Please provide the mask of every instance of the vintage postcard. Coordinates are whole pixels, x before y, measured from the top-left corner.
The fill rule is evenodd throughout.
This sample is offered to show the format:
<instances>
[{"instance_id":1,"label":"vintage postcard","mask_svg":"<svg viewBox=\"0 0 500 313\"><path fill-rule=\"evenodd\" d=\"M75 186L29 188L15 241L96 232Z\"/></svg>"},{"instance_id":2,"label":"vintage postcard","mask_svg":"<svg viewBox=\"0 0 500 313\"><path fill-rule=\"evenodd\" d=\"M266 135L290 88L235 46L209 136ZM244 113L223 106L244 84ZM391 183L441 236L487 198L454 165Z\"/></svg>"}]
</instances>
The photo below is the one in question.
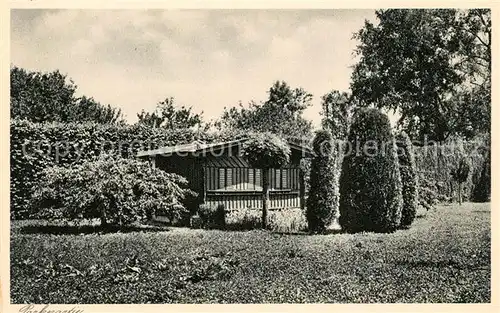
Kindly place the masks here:
<instances>
[{"instance_id":1,"label":"vintage postcard","mask_svg":"<svg viewBox=\"0 0 500 313\"><path fill-rule=\"evenodd\" d=\"M420 304L476 304L473 310L488 311L495 307L494 230L492 141L498 68L491 56L498 55L498 6L484 2L395 4L269 2L258 6L250 2L164 3L155 2L63 3L11 1L4 10L7 41L3 92L5 159L2 258L2 304L8 312L33 313L184 310L200 311L237 310L276 311L310 309L299 304L318 305L317 310L425 310ZM454 311L472 308L451 306Z\"/></svg>"}]
</instances>

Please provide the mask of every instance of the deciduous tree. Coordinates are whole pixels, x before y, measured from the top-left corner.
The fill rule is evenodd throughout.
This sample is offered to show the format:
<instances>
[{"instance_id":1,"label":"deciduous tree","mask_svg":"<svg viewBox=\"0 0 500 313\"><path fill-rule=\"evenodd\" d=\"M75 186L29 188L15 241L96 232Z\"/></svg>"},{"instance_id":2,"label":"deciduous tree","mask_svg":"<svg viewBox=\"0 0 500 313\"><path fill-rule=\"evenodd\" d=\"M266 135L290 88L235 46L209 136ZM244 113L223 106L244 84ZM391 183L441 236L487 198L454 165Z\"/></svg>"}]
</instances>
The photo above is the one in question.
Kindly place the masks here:
<instances>
[{"instance_id":1,"label":"deciduous tree","mask_svg":"<svg viewBox=\"0 0 500 313\"><path fill-rule=\"evenodd\" d=\"M114 108L109 105L103 105L91 98L83 96L78 99L75 95L77 87L72 80L58 71L58 70L46 73L26 70L16 66L12 66L10 70L10 92L11 118L28 120L34 122L76 122L89 121L104 124L110 124L123 122L123 117L120 109Z\"/></svg>"},{"instance_id":2,"label":"deciduous tree","mask_svg":"<svg viewBox=\"0 0 500 313\"><path fill-rule=\"evenodd\" d=\"M286 137L295 137L301 139L312 137L312 123L302 116L305 109L311 106L312 95L301 88L292 89L285 81L276 81L269 90L269 99L262 103L251 101L246 108L240 103L238 107L226 108L222 116L217 122L217 126L222 129L237 129L246 131L263 132L269 132Z\"/></svg>"},{"instance_id":3,"label":"deciduous tree","mask_svg":"<svg viewBox=\"0 0 500 313\"><path fill-rule=\"evenodd\" d=\"M149 126L154 128L159 127L170 129L189 128L196 127L200 128L204 125L203 118L203 112L199 114L193 112L192 107L181 106L177 108L174 102L174 98L170 97L158 103L154 112L146 112L143 110L138 115L138 123Z\"/></svg>"},{"instance_id":4,"label":"deciduous tree","mask_svg":"<svg viewBox=\"0 0 500 313\"><path fill-rule=\"evenodd\" d=\"M359 106L355 98L347 92L341 92L337 90L333 90L322 97L322 108L321 112L322 118L322 124L323 128L330 130L334 138L343 140L347 137L349 126L351 122L352 116L356 108Z\"/></svg>"},{"instance_id":5,"label":"deciduous tree","mask_svg":"<svg viewBox=\"0 0 500 313\"><path fill-rule=\"evenodd\" d=\"M491 15L489 10L417 9L388 9L375 12L380 23L376 24L366 21L364 27L354 35L360 42L356 51L360 59L353 69L351 88L354 96L364 104L398 111L401 115L399 126L409 134L412 139L427 139L443 142L450 136L456 134L471 137L478 133L489 130L491 100L488 96L490 92L491 44Z\"/></svg>"}]
</instances>

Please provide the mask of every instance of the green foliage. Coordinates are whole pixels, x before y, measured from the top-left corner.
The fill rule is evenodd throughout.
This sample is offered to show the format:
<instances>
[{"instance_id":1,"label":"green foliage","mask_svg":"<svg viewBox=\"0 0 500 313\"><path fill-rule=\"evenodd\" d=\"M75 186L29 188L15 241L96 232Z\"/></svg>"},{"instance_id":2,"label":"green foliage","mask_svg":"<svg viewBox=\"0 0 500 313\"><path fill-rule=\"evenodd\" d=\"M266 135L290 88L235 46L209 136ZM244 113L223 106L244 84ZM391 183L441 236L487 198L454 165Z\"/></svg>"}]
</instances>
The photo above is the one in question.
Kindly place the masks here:
<instances>
[{"instance_id":1,"label":"green foliage","mask_svg":"<svg viewBox=\"0 0 500 313\"><path fill-rule=\"evenodd\" d=\"M102 158L95 161L91 161L69 167L62 167L58 166L47 169L42 173L43 177L39 185L33 189L32 206L38 209L36 217L48 219L66 219L70 220L100 218L102 225L126 225L138 221L150 219L157 214L166 216L170 219L178 219L185 210L182 200L193 193L186 189L187 182L183 177L151 167L149 163L133 159L113 158Z\"/></svg>"},{"instance_id":2,"label":"green foliage","mask_svg":"<svg viewBox=\"0 0 500 313\"><path fill-rule=\"evenodd\" d=\"M255 133L249 135L249 139L244 142L242 150L244 156L248 161L252 167L263 169L280 168L288 163L289 163L291 150L287 142L279 137L271 133Z\"/></svg>"},{"instance_id":3,"label":"green foliage","mask_svg":"<svg viewBox=\"0 0 500 313\"><path fill-rule=\"evenodd\" d=\"M270 132L283 137L310 138L312 133L312 124L302 116L305 109L311 106L312 95L301 88L292 89L285 81L276 81L269 90L269 99L263 103L258 103L251 101L248 108L244 107L240 103L239 108L233 107L225 110L221 118L216 124L220 129L239 129L249 132Z\"/></svg>"},{"instance_id":4,"label":"green foliage","mask_svg":"<svg viewBox=\"0 0 500 313\"><path fill-rule=\"evenodd\" d=\"M334 138L344 140L347 136L352 117L355 110L359 105L356 100L352 96L345 92L341 92L334 90L326 94L322 98L322 112L321 110L323 128L330 130Z\"/></svg>"},{"instance_id":5,"label":"green foliage","mask_svg":"<svg viewBox=\"0 0 500 313\"><path fill-rule=\"evenodd\" d=\"M98 102L90 97L83 96L77 99L72 110L72 117L67 121L80 122L92 122L104 124L124 124L125 122L122 115L121 109L114 108L110 105L104 105Z\"/></svg>"},{"instance_id":6,"label":"green foliage","mask_svg":"<svg viewBox=\"0 0 500 313\"><path fill-rule=\"evenodd\" d=\"M29 216L30 207L28 202L31 196L31 189L39 183L41 172L45 169L54 165L67 166L81 163L87 160L91 160L103 153L113 154L124 157L135 157L137 151L157 148L161 146L166 146L189 143L195 140L201 140L207 142L222 141L232 138L236 134L225 134L232 137L224 137L216 133L201 132L189 129L167 130L163 128L153 128L140 125L118 125L87 123L34 123L27 121L12 120L10 124L10 184L11 218L25 218Z\"/></svg>"},{"instance_id":7,"label":"green foliage","mask_svg":"<svg viewBox=\"0 0 500 313\"><path fill-rule=\"evenodd\" d=\"M269 217L268 229L274 232L285 233L292 233L305 232L308 228L306 216L305 215L300 208L295 209L285 208L287 209L277 210L271 211Z\"/></svg>"},{"instance_id":8,"label":"green foliage","mask_svg":"<svg viewBox=\"0 0 500 313\"><path fill-rule=\"evenodd\" d=\"M316 233L324 232L332 223L339 213L338 211L339 199L337 178L338 176L337 171L335 153L336 155L335 146L331 133L325 129L317 132L313 142L313 148L316 155L311 162L311 171L309 183L309 195L306 203L307 213L306 213L309 231Z\"/></svg>"},{"instance_id":9,"label":"green foliage","mask_svg":"<svg viewBox=\"0 0 500 313\"><path fill-rule=\"evenodd\" d=\"M459 51L461 56L463 57L461 67L462 71L475 83L491 83L491 10L487 8L485 9L476 9L458 10L453 26L460 41ZM475 75L477 77L471 77Z\"/></svg>"},{"instance_id":10,"label":"green foliage","mask_svg":"<svg viewBox=\"0 0 500 313\"><path fill-rule=\"evenodd\" d=\"M396 135L396 143L398 150L399 171L400 173L402 184L402 190L403 204L401 222L401 226L403 227L411 225L415 218L418 206L418 179L414 157L413 146L408 136L405 132L401 132Z\"/></svg>"},{"instance_id":11,"label":"green foliage","mask_svg":"<svg viewBox=\"0 0 500 313\"><path fill-rule=\"evenodd\" d=\"M452 135L457 134L470 138L479 133L489 132L491 100L488 96L491 91L491 10L419 9L388 9L376 11L378 25L366 21L364 27L354 36L361 42L357 49L360 60L354 67L351 86L354 96L367 105L373 104L381 108L398 110L401 115L400 126L414 139L422 140L426 137L431 140L443 142Z\"/></svg>"},{"instance_id":12,"label":"green foliage","mask_svg":"<svg viewBox=\"0 0 500 313\"><path fill-rule=\"evenodd\" d=\"M203 119L202 114L196 114L192 112L192 107L188 107L182 106L178 108L174 105L174 99L173 97L167 98L163 101L159 102L154 112L150 113L142 110L140 114L137 114L138 118L138 123L155 128L156 127L163 127L170 130L182 128L201 127L203 124Z\"/></svg>"},{"instance_id":13,"label":"green foliage","mask_svg":"<svg viewBox=\"0 0 500 313\"><path fill-rule=\"evenodd\" d=\"M197 213L200 219L201 225L202 228L211 229L225 229L226 221L226 215L225 208L223 204L218 205L214 207L206 204L201 204L198 209Z\"/></svg>"},{"instance_id":14,"label":"green foliage","mask_svg":"<svg viewBox=\"0 0 500 313\"><path fill-rule=\"evenodd\" d=\"M249 230L258 229L262 227L261 222L261 213L259 210L248 208L241 208L243 209L233 210L227 213L227 229L235 231L245 231Z\"/></svg>"},{"instance_id":15,"label":"green foliage","mask_svg":"<svg viewBox=\"0 0 500 313\"><path fill-rule=\"evenodd\" d=\"M11 89L10 94L11 118L24 119L35 122L77 122L90 121L98 123L117 123L123 121L122 113L120 109L113 108L109 105L103 105L91 98L86 97L76 98L75 94L77 87L72 81L67 79L66 75L61 74L58 70L49 73L35 72L30 72L16 66L10 68L10 85Z\"/></svg>"},{"instance_id":16,"label":"green foliage","mask_svg":"<svg viewBox=\"0 0 500 313\"><path fill-rule=\"evenodd\" d=\"M484 146L480 154L484 159L481 166L480 170L473 172L473 176L477 177L471 197L472 200L478 202L487 202L491 200L491 136L486 136ZM475 157L471 157L474 165Z\"/></svg>"},{"instance_id":17,"label":"green foliage","mask_svg":"<svg viewBox=\"0 0 500 313\"><path fill-rule=\"evenodd\" d=\"M339 222L342 228L348 232L367 231L387 232L392 231L399 227L401 221L402 207L402 193L401 178L399 173L396 147L394 138L390 125L388 117L376 109L365 109L357 112L350 130L348 141L353 151L345 152L340 180L340 217Z\"/></svg>"},{"instance_id":18,"label":"green foliage","mask_svg":"<svg viewBox=\"0 0 500 313\"><path fill-rule=\"evenodd\" d=\"M291 152L290 148L287 142L274 134L267 132L269 133L257 133L251 134L247 140L243 144L242 153L252 167L262 169L263 174L262 177L262 223L261 225L263 229L267 229L267 220L269 204L269 169L276 168L280 168L289 163Z\"/></svg>"},{"instance_id":19,"label":"green foliage","mask_svg":"<svg viewBox=\"0 0 500 313\"><path fill-rule=\"evenodd\" d=\"M271 210L269 213L267 229L274 232L285 233L292 233L303 232L307 230L307 221L305 215L300 208L287 208L280 210ZM261 228L261 213L259 210L247 208L232 210L227 215L227 229L237 231L252 230Z\"/></svg>"},{"instance_id":20,"label":"green foliage","mask_svg":"<svg viewBox=\"0 0 500 313\"><path fill-rule=\"evenodd\" d=\"M428 178L424 176L419 179L418 189L417 194L418 192L418 204L427 210L433 209L438 203L440 199L438 191L435 182Z\"/></svg>"}]
</instances>

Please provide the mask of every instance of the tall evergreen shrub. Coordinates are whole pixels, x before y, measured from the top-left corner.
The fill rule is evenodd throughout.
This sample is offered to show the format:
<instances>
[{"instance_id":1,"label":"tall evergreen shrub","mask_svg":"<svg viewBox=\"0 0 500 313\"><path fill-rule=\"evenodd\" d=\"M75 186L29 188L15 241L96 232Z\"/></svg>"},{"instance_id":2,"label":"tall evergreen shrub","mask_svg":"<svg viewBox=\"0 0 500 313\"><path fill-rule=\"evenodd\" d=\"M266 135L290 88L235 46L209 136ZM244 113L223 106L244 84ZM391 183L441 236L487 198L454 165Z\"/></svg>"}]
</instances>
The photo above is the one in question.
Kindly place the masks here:
<instances>
[{"instance_id":1,"label":"tall evergreen shrub","mask_svg":"<svg viewBox=\"0 0 500 313\"><path fill-rule=\"evenodd\" d=\"M377 109L362 109L357 112L350 130L343 161L340 182L340 217L339 222L343 230L350 232L366 231L387 232L393 231L399 227L401 221L402 207L402 189L394 136L391 129L388 117Z\"/></svg>"},{"instance_id":2,"label":"tall evergreen shrub","mask_svg":"<svg viewBox=\"0 0 500 313\"><path fill-rule=\"evenodd\" d=\"M334 221L338 214L339 197L338 193L337 172L335 154L335 147L331 133L326 130L321 130L317 132L313 142L313 148L316 155L311 162L310 183L309 196L306 203L307 210L306 213L309 231L317 233L324 232Z\"/></svg>"}]
</instances>

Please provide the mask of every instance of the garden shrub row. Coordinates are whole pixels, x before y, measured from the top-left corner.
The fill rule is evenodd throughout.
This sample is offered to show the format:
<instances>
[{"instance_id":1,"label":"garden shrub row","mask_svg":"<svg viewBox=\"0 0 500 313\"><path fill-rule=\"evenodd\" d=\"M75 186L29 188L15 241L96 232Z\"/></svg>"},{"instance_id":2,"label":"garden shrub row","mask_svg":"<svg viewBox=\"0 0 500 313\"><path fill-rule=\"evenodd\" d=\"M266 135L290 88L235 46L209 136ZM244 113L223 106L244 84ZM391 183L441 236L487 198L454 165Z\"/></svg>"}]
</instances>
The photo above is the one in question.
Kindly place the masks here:
<instances>
[{"instance_id":1,"label":"garden shrub row","mask_svg":"<svg viewBox=\"0 0 500 313\"><path fill-rule=\"evenodd\" d=\"M169 130L162 128L154 128L138 125L106 125L91 123L36 123L12 119L10 126L10 174L11 218L28 218L32 187L38 184L43 170L56 165L64 166L80 164L88 160L93 160L103 153L112 153L126 158L134 156L138 150L156 148L160 146L182 144L197 140L209 142L234 139L235 134L225 134L187 129ZM447 200L456 200L457 186L453 181L451 173L457 167L462 156L467 156L471 165L471 173L464 185L464 199L476 201L488 201L489 195L488 190L490 175L489 162L484 163L489 153L489 145L488 138L480 138L470 142L451 141L439 146L414 147L415 161L418 175L420 200L427 199L426 203ZM304 159L306 183L309 188L309 173L310 161Z\"/></svg>"}]
</instances>

